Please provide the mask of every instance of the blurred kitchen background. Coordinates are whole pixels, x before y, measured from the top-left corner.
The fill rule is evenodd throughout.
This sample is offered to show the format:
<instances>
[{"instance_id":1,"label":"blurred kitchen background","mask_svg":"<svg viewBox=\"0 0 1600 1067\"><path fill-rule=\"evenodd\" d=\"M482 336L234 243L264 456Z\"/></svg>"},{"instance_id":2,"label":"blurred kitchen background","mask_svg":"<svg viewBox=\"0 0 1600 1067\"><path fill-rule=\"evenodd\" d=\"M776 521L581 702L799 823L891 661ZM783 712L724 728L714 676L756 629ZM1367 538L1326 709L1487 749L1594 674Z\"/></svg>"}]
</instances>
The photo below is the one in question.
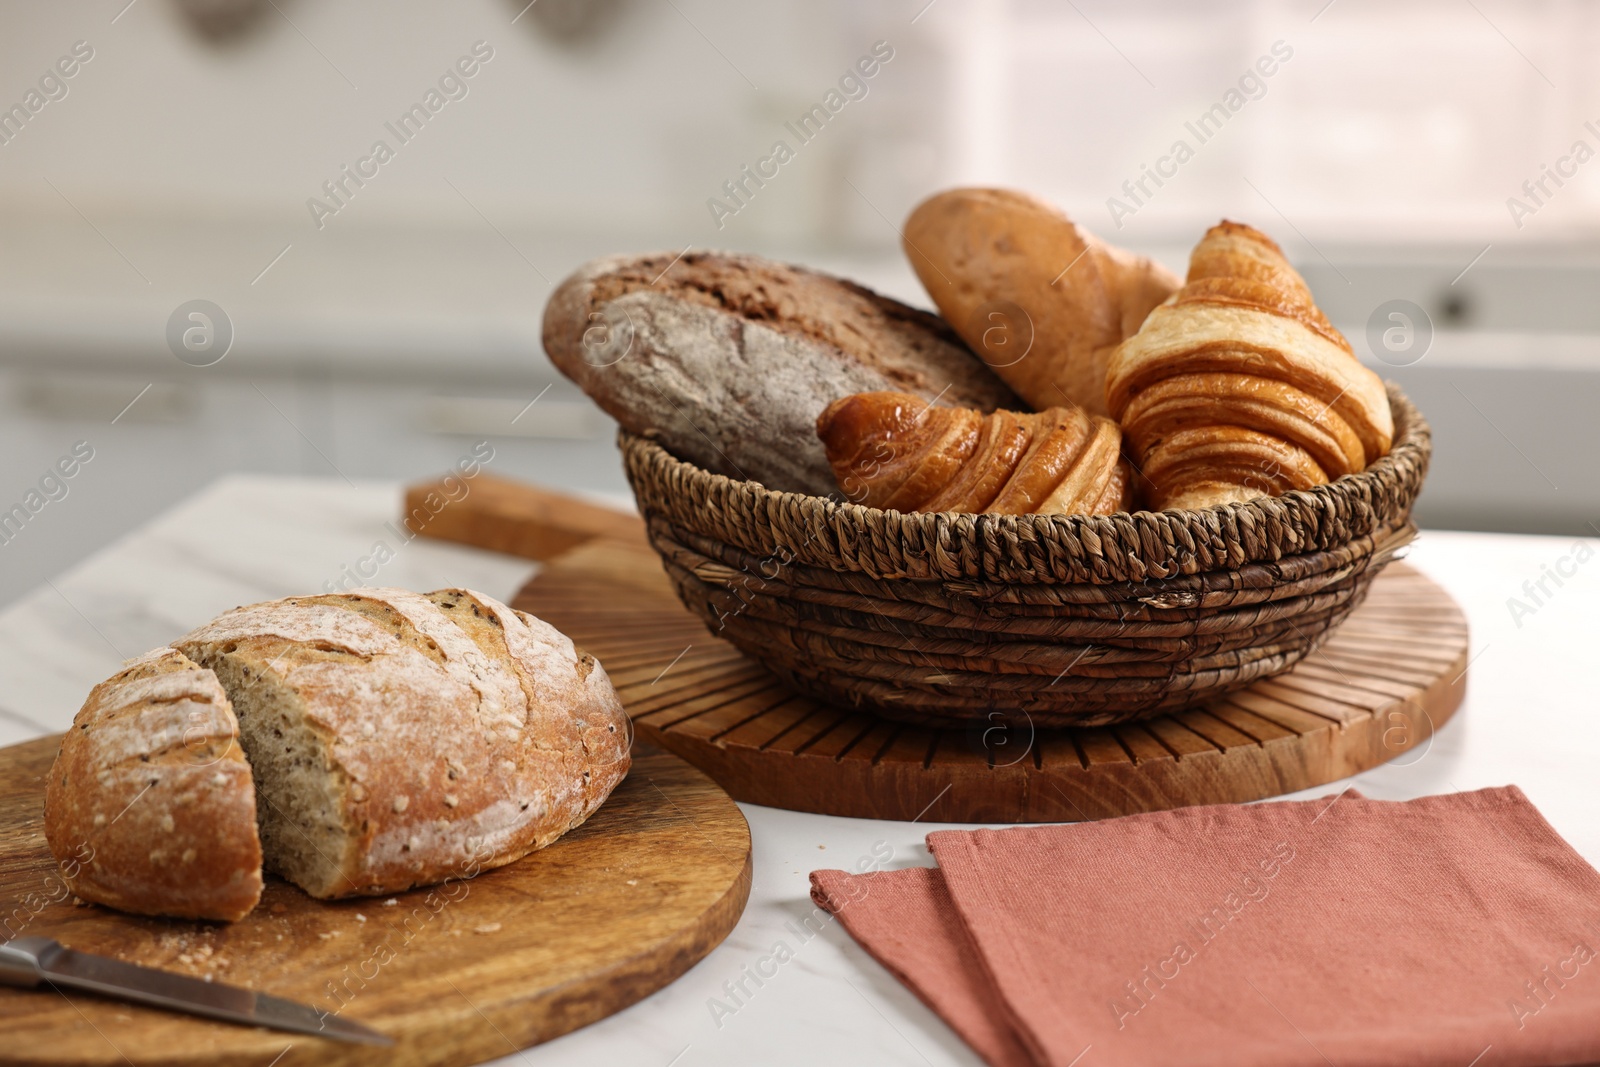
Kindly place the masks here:
<instances>
[{"instance_id":1,"label":"blurred kitchen background","mask_svg":"<svg viewBox=\"0 0 1600 1067\"><path fill-rule=\"evenodd\" d=\"M898 250L897 224L920 197L952 183L1010 184L1051 198L1096 232L1183 269L1191 243L1222 215L1254 223L1283 242L1357 352L1407 389L1435 426L1436 463L1417 514L1426 526L1594 535L1600 483L1591 448L1600 392L1600 98L1600 4L1586 0L1244 0L1214 3L1009 0L536 0L7 0L0 9L0 412L0 512L18 503L81 441L94 455L0 551L1 604L229 471L363 479L416 479L441 472L483 438L496 446L495 473L590 491L625 491L608 421L549 367L538 339L550 287L584 260L607 252L716 247L765 252L852 275L904 299L927 304ZM168 319L194 299L215 303L234 335L221 362L174 356ZM847 84L824 129L802 145L789 128L876 47L890 55L871 78ZM795 156L741 204L722 188L781 140ZM432 90L437 107L403 143L389 128ZM394 157L365 163L381 138Z\"/></svg>"}]
</instances>

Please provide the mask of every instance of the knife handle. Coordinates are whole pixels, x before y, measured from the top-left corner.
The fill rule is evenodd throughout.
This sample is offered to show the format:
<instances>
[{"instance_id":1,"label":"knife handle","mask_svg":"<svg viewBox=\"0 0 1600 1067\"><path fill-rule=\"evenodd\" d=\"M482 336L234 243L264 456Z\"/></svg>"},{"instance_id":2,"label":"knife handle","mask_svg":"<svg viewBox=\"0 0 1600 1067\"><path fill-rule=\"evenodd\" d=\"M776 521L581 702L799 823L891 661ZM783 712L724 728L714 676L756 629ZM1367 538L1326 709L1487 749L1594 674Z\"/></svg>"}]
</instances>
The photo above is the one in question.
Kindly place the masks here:
<instances>
[{"instance_id":1,"label":"knife handle","mask_svg":"<svg viewBox=\"0 0 1600 1067\"><path fill-rule=\"evenodd\" d=\"M22 937L0 944L0 985L30 988L38 986L44 979L41 963L46 955L59 951L63 947L53 940L41 937Z\"/></svg>"}]
</instances>

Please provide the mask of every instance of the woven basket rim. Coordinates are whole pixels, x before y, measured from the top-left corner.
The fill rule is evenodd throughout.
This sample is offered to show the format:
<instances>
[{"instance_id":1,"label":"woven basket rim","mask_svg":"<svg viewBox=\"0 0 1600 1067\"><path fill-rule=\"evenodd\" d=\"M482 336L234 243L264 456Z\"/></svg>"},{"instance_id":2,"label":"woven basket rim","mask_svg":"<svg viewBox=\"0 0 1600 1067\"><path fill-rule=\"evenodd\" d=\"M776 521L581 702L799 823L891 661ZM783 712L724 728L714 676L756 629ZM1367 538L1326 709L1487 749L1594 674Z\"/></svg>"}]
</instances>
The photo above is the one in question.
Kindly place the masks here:
<instances>
[{"instance_id":1,"label":"woven basket rim","mask_svg":"<svg viewBox=\"0 0 1600 1067\"><path fill-rule=\"evenodd\" d=\"M714 501L723 509L757 520L803 517L806 526L825 531L834 566L882 577L949 579L976 576L970 561L946 560L952 546L977 540L1003 553L1072 557L1037 581L1136 581L1230 568L1325 549L1406 525L1431 457L1431 431L1425 419L1394 382L1386 383L1395 432L1391 450L1364 470L1315 488L1200 509L1124 512L1108 515L1012 515L884 510L810 494L770 489L758 482L729 478L674 456L653 439L618 431L628 476L646 518L664 509L645 499L648 483L673 483L699 504ZM845 548L883 547L884 538L900 541L900 551L923 564L909 568L860 565ZM670 520L686 526L703 526L695 508L670 507ZM744 547L758 552L767 537L749 536Z\"/></svg>"}]
</instances>

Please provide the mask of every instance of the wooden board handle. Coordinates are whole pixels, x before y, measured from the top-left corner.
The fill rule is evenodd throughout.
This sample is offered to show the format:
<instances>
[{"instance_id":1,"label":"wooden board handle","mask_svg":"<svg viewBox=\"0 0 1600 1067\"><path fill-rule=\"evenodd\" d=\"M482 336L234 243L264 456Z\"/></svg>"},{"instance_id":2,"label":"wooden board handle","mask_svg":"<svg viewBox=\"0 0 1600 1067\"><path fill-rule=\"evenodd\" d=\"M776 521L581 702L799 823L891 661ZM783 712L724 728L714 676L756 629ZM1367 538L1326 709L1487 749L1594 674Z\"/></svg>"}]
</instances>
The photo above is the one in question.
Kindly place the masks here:
<instances>
[{"instance_id":1,"label":"wooden board handle","mask_svg":"<svg viewBox=\"0 0 1600 1067\"><path fill-rule=\"evenodd\" d=\"M482 473L469 480L452 477L413 485L406 489L403 520L408 528L420 536L460 543L539 561L548 561L582 544L596 539L642 541L645 529L640 518L533 485Z\"/></svg>"}]
</instances>

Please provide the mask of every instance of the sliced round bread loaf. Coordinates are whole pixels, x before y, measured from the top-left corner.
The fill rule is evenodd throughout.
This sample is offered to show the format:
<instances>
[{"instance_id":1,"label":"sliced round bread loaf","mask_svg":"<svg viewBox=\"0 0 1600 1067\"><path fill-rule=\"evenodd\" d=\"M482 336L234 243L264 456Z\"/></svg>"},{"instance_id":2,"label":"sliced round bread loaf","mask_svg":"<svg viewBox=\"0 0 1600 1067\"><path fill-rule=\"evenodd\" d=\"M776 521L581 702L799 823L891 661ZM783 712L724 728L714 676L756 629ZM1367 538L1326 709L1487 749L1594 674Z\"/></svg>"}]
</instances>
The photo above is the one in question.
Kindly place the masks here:
<instances>
[{"instance_id":1,"label":"sliced round bread loaf","mask_svg":"<svg viewBox=\"0 0 1600 1067\"><path fill-rule=\"evenodd\" d=\"M256 774L260 833L268 867L321 898L394 892L500 867L550 843L594 812L629 770L628 720L603 668L552 627L482 594L453 588L424 595L397 589L365 589L334 595L292 598L234 609L173 643L187 655L215 671L238 716L241 742Z\"/></svg>"},{"instance_id":2,"label":"sliced round bread loaf","mask_svg":"<svg viewBox=\"0 0 1600 1067\"><path fill-rule=\"evenodd\" d=\"M262 891L262 850L258 840L252 772L238 744L238 723L218 677L170 647L138 657L93 690L64 737L46 786L45 833L68 887L81 898L136 913L234 921L255 907Z\"/></svg>"}]
</instances>

